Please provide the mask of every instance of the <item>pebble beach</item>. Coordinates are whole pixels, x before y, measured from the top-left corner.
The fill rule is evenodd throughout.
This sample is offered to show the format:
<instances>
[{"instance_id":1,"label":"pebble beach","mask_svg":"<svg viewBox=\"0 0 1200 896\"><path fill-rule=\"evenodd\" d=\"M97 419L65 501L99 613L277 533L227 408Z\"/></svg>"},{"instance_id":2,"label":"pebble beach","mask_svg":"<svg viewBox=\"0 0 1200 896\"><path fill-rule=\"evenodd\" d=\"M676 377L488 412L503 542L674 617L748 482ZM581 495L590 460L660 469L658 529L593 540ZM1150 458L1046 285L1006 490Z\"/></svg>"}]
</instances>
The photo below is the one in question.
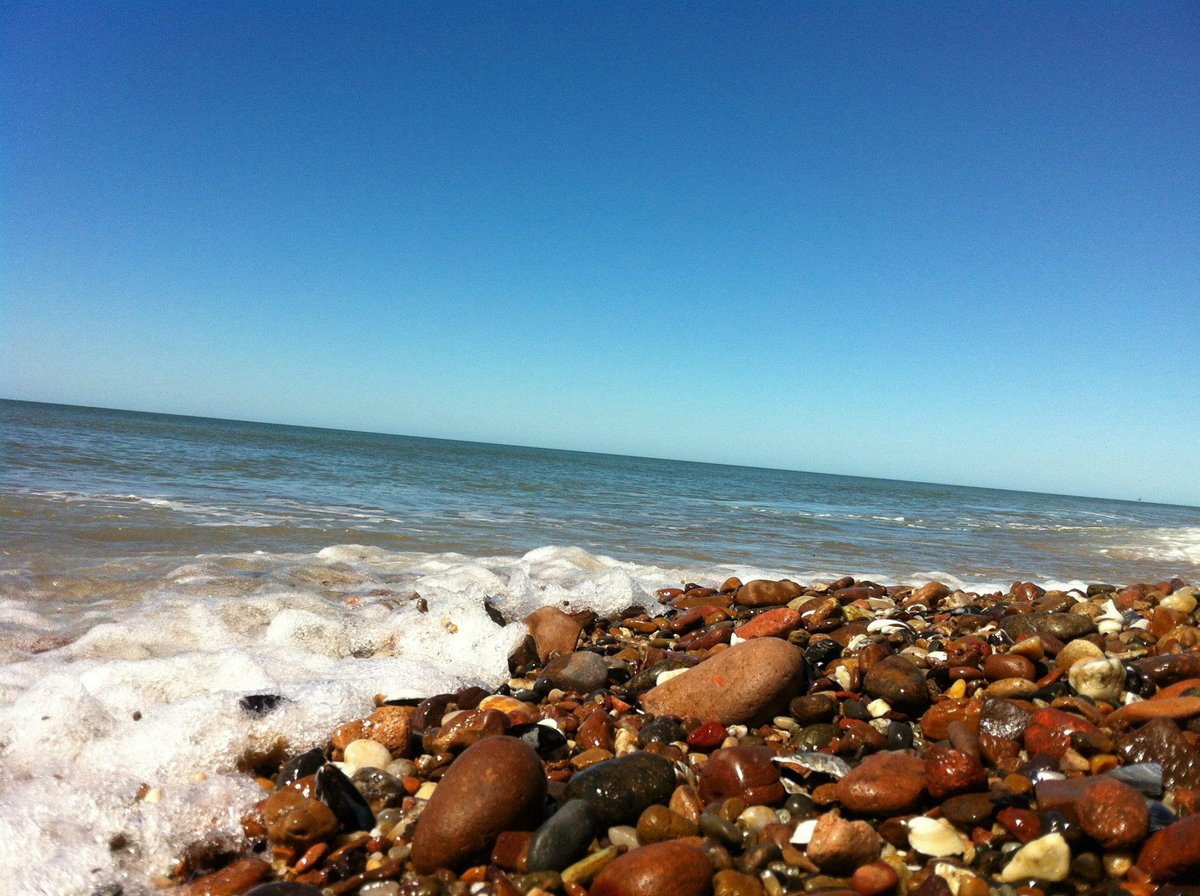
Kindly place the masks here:
<instances>
[{"instance_id":1,"label":"pebble beach","mask_svg":"<svg viewBox=\"0 0 1200 896\"><path fill-rule=\"evenodd\" d=\"M825 896L1049 896L1053 894L1172 896L1200 893L1200 662L1196 588L1181 580L1049 590L1027 581L993 593L970 592L935 581L919 586L887 586L849 577L804 586L788 579L689 583L656 591L656 605L607 614L546 606L516 620L487 605L495 624L516 629L515 645L496 685L398 700L383 692L311 749L293 750L285 742L240 760L262 797L241 807L240 835L196 835L156 886L179 896L549 896L777 896L804 893ZM276 712L284 697L260 693L240 698L248 717Z\"/></svg>"}]
</instances>

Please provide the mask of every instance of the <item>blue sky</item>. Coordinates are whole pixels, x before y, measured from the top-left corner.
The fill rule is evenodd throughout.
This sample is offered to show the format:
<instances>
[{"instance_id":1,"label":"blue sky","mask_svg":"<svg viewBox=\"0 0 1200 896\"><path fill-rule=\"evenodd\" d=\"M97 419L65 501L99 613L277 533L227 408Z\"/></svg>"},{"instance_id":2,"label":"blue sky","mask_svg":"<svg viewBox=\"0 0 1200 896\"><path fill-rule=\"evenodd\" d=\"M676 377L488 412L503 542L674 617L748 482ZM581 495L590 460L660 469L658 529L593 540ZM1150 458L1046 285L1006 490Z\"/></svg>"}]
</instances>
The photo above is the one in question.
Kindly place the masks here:
<instances>
[{"instance_id":1,"label":"blue sky","mask_svg":"<svg viewBox=\"0 0 1200 896\"><path fill-rule=\"evenodd\" d=\"M6 397L908 479L1200 504L1200 52L1200 7L1187 3L393 3L15 3L0 12L0 395Z\"/></svg>"}]
</instances>

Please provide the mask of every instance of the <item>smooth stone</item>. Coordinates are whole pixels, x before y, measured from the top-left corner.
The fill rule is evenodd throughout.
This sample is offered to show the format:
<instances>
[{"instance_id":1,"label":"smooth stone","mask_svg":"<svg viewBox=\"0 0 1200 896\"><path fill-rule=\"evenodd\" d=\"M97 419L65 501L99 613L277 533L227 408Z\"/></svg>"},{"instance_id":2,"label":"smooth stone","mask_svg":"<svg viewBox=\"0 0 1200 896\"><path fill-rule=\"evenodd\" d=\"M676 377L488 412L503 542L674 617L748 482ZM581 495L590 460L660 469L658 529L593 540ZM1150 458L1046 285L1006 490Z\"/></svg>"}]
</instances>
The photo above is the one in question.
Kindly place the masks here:
<instances>
[{"instance_id":1,"label":"smooth stone","mask_svg":"<svg viewBox=\"0 0 1200 896\"><path fill-rule=\"evenodd\" d=\"M1031 879L1052 882L1061 882L1069 876L1071 854L1070 847L1060 833L1051 833L1025 844L1016 852L1000 874L1000 880L1009 883L1017 883Z\"/></svg>"},{"instance_id":2,"label":"smooth stone","mask_svg":"<svg viewBox=\"0 0 1200 896\"><path fill-rule=\"evenodd\" d=\"M597 748L612 752L614 748L614 727L612 722L604 711L592 711L575 732L575 741L581 750Z\"/></svg>"},{"instance_id":3,"label":"smooth stone","mask_svg":"<svg viewBox=\"0 0 1200 896\"><path fill-rule=\"evenodd\" d=\"M866 757L859 765L837 783L835 791L838 800L843 807L856 813L885 816L896 815L916 805L925 791L925 765L922 759L909 753L897 752L879 752Z\"/></svg>"},{"instance_id":4,"label":"smooth stone","mask_svg":"<svg viewBox=\"0 0 1200 896\"><path fill-rule=\"evenodd\" d=\"M589 896L703 896L710 891L713 870L707 857L700 849L675 841L668 841L637 848L615 859L599 873L588 890Z\"/></svg>"},{"instance_id":5,"label":"smooth stone","mask_svg":"<svg viewBox=\"0 0 1200 896\"><path fill-rule=\"evenodd\" d=\"M581 799L572 799L562 804L555 813L534 832L528 848L528 870L532 872L546 870L561 871L583 855L591 841L601 829L599 817L590 803Z\"/></svg>"},{"instance_id":6,"label":"smooth stone","mask_svg":"<svg viewBox=\"0 0 1200 896\"><path fill-rule=\"evenodd\" d=\"M978 759L964 752L942 744L935 744L926 751L924 759L925 781L929 794L935 799L940 801L948 796L970 790L980 790L987 787L987 772Z\"/></svg>"},{"instance_id":7,"label":"smooth stone","mask_svg":"<svg viewBox=\"0 0 1200 896\"><path fill-rule=\"evenodd\" d=\"M1200 814L1194 814L1184 818L1150 836L1138 854L1137 866L1155 882L1177 882L1190 883L1200 878Z\"/></svg>"},{"instance_id":8,"label":"smooth stone","mask_svg":"<svg viewBox=\"0 0 1200 896\"><path fill-rule=\"evenodd\" d=\"M898 884L899 878L895 869L885 861L880 860L871 862L856 869L851 877L851 885L860 896L883 896L894 891Z\"/></svg>"},{"instance_id":9,"label":"smooth stone","mask_svg":"<svg viewBox=\"0 0 1200 896\"><path fill-rule=\"evenodd\" d=\"M786 795L782 784L778 765L773 760L776 754L771 747L746 745L730 747L715 751L701 768L698 783L698 790L701 801L707 803L737 796L748 805L769 805L782 802Z\"/></svg>"},{"instance_id":10,"label":"smooth stone","mask_svg":"<svg viewBox=\"0 0 1200 896\"><path fill-rule=\"evenodd\" d=\"M1015 641L1036 635L1049 635L1064 642L1076 639L1096 631L1096 624L1085 616L1074 613L1036 613L1014 614L1003 617L998 626Z\"/></svg>"},{"instance_id":11,"label":"smooth stone","mask_svg":"<svg viewBox=\"0 0 1200 896\"><path fill-rule=\"evenodd\" d=\"M271 870L271 866L262 860L250 856L236 860L224 868L193 881L175 892L179 896L236 896L245 892L253 887Z\"/></svg>"},{"instance_id":12,"label":"smooth stone","mask_svg":"<svg viewBox=\"0 0 1200 896\"><path fill-rule=\"evenodd\" d=\"M553 685L565 691L585 694L603 687L608 681L608 668L602 656L586 650L555 657L546 664L542 673Z\"/></svg>"},{"instance_id":13,"label":"smooth stone","mask_svg":"<svg viewBox=\"0 0 1200 896\"><path fill-rule=\"evenodd\" d=\"M687 736L686 732L679 722L669 717L663 717L651 720L642 726L638 733L638 742L640 746L645 747L653 743L667 744L686 740Z\"/></svg>"},{"instance_id":14,"label":"smooth stone","mask_svg":"<svg viewBox=\"0 0 1200 896\"><path fill-rule=\"evenodd\" d=\"M1094 725L1081 717L1051 707L1047 707L1037 711L1030 717L1024 732L1024 744L1030 755L1043 753L1060 759L1069 747L1071 732L1080 731L1091 733L1096 733L1100 730Z\"/></svg>"},{"instance_id":15,"label":"smooth stone","mask_svg":"<svg viewBox=\"0 0 1200 896\"><path fill-rule=\"evenodd\" d=\"M380 768L363 768L355 772L350 780L374 811L399 805L403 800L407 793L401 780Z\"/></svg>"},{"instance_id":16,"label":"smooth stone","mask_svg":"<svg viewBox=\"0 0 1200 896\"><path fill-rule=\"evenodd\" d=\"M916 816L908 820L908 841L911 848L924 855L934 857L942 857L954 855L962 855L966 852L967 844L954 826L944 819L935 819L924 816Z\"/></svg>"},{"instance_id":17,"label":"smooth stone","mask_svg":"<svg viewBox=\"0 0 1200 896\"><path fill-rule=\"evenodd\" d=\"M755 876L741 872L731 868L719 870L714 876L712 882L713 896L764 896L765 890L761 882Z\"/></svg>"},{"instance_id":18,"label":"smooth stone","mask_svg":"<svg viewBox=\"0 0 1200 896\"><path fill-rule=\"evenodd\" d=\"M344 832L351 832L361 830L369 831L375 826L375 819L372 810L362 795L344 773L334 765L328 763L316 773L316 789L319 799L329 806Z\"/></svg>"},{"instance_id":19,"label":"smooth stone","mask_svg":"<svg viewBox=\"0 0 1200 896\"><path fill-rule=\"evenodd\" d=\"M1109 776L1095 778L1078 805L1079 820L1084 831L1107 850L1127 849L1139 845L1149 833L1149 808L1145 797L1136 789Z\"/></svg>"},{"instance_id":20,"label":"smooth stone","mask_svg":"<svg viewBox=\"0 0 1200 896\"><path fill-rule=\"evenodd\" d=\"M294 882L277 881L258 885L246 892L244 896L323 896L322 890L310 885Z\"/></svg>"},{"instance_id":21,"label":"smooth stone","mask_svg":"<svg viewBox=\"0 0 1200 896\"><path fill-rule=\"evenodd\" d=\"M1094 700L1114 702L1120 699L1124 691L1126 672L1121 660L1113 658L1082 660L1073 664L1068 673L1069 684L1080 695Z\"/></svg>"},{"instance_id":22,"label":"smooth stone","mask_svg":"<svg viewBox=\"0 0 1200 896\"><path fill-rule=\"evenodd\" d=\"M864 690L872 696L884 700L894 708L903 711L919 712L929 705L930 699L924 672L906 657L892 654L873 665L863 679Z\"/></svg>"},{"instance_id":23,"label":"smooth stone","mask_svg":"<svg viewBox=\"0 0 1200 896\"><path fill-rule=\"evenodd\" d=\"M635 822L643 811L651 805L668 803L676 786L674 765L667 759L651 753L639 751L624 756L596 763L578 772L569 779L561 797L562 801L581 799L587 801L597 813L604 827Z\"/></svg>"},{"instance_id":24,"label":"smooth stone","mask_svg":"<svg viewBox=\"0 0 1200 896\"><path fill-rule=\"evenodd\" d=\"M715 720L727 725L771 720L775 715L781 715L804 682L803 651L779 638L755 638L722 651L642 695L641 706L646 712L680 718L690 716L704 721Z\"/></svg>"},{"instance_id":25,"label":"smooth stone","mask_svg":"<svg viewBox=\"0 0 1200 896\"><path fill-rule=\"evenodd\" d=\"M993 654L985 658L982 664L982 671L985 677L993 682L1008 678L1025 679L1033 680L1036 676L1036 666L1029 658L1016 654Z\"/></svg>"},{"instance_id":26,"label":"smooth stone","mask_svg":"<svg viewBox=\"0 0 1200 896\"><path fill-rule=\"evenodd\" d=\"M1020 740L1032 713L1027 709L1007 699L1001 698L985 698L979 720L979 731L981 735L987 735L1005 740Z\"/></svg>"},{"instance_id":27,"label":"smooth stone","mask_svg":"<svg viewBox=\"0 0 1200 896\"><path fill-rule=\"evenodd\" d=\"M988 793L965 793L946 799L942 804L943 816L959 827L969 831L974 827L985 824L992 816L995 811L995 805Z\"/></svg>"},{"instance_id":28,"label":"smooth stone","mask_svg":"<svg viewBox=\"0 0 1200 896\"><path fill-rule=\"evenodd\" d=\"M1055 666L1060 669L1069 670L1074 665L1082 661L1104 659L1105 655L1103 650L1098 646L1090 641L1083 639L1075 639L1064 645L1055 658Z\"/></svg>"},{"instance_id":29,"label":"smooth stone","mask_svg":"<svg viewBox=\"0 0 1200 896\"><path fill-rule=\"evenodd\" d=\"M547 606L539 609L525 617L524 622L534 640L539 660L545 664L553 655L573 653L583 628L577 619L557 608Z\"/></svg>"},{"instance_id":30,"label":"smooth stone","mask_svg":"<svg viewBox=\"0 0 1200 896\"><path fill-rule=\"evenodd\" d=\"M457 753L486 738L504 734L508 726L508 718L503 712L496 709L476 709L457 713L438 728L428 730L422 740L425 751L430 754L449 753Z\"/></svg>"},{"instance_id":31,"label":"smooth stone","mask_svg":"<svg viewBox=\"0 0 1200 896\"><path fill-rule=\"evenodd\" d=\"M795 582L786 579L777 581L759 579L746 582L735 594L734 600L739 606L755 607L784 605L804 592L804 588Z\"/></svg>"},{"instance_id":32,"label":"smooth stone","mask_svg":"<svg viewBox=\"0 0 1200 896\"><path fill-rule=\"evenodd\" d=\"M639 817L636 829L637 835L641 843L646 844L696 835L698 830L697 822L692 821L664 806L655 804L649 807Z\"/></svg>"},{"instance_id":33,"label":"smooth stone","mask_svg":"<svg viewBox=\"0 0 1200 896\"><path fill-rule=\"evenodd\" d=\"M358 739L348 743L343 752L343 761L355 771L364 768L384 769L393 760L390 751L381 743L372 739Z\"/></svg>"},{"instance_id":34,"label":"smooth stone","mask_svg":"<svg viewBox=\"0 0 1200 896\"><path fill-rule=\"evenodd\" d=\"M879 858L884 842L867 821L845 821L835 809L819 817L806 848L807 857L822 871L832 874L850 874L858 867Z\"/></svg>"},{"instance_id":35,"label":"smooth stone","mask_svg":"<svg viewBox=\"0 0 1200 896\"><path fill-rule=\"evenodd\" d=\"M536 752L521 740L505 735L483 739L467 749L449 767L418 820L412 842L411 862L419 873L428 873L443 867L461 868L475 860L486 860L490 847L500 832L510 830L528 830L534 828L540 815L547 788L545 770Z\"/></svg>"},{"instance_id":36,"label":"smooth stone","mask_svg":"<svg viewBox=\"0 0 1200 896\"><path fill-rule=\"evenodd\" d=\"M300 849L304 849L332 835L338 826L338 821L332 810L320 800L309 798L290 788L284 788L271 794L264 802L262 812L268 839L273 843Z\"/></svg>"},{"instance_id":37,"label":"smooth stone","mask_svg":"<svg viewBox=\"0 0 1200 896\"><path fill-rule=\"evenodd\" d=\"M760 614L741 626L735 629L734 633L739 637L745 640L760 637L785 637L791 632L800 627L802 619L801 614L796 610L786 607L779 607Z\"/></svg>"},{"instance_id":38,"label":"smooth stone","mask_svg":"<svg viewBox=\"0 0 1200 896\"><path fill-rule=\"evenodd\" d=\"M979 700L962 698L945 698L934 704L920 717L919 726L928 740L934 741L947 739L949 735L949 726L956 721L964 723L973 729L978 729L980 720L981 704Z\"/></svg>"}]
</instances>

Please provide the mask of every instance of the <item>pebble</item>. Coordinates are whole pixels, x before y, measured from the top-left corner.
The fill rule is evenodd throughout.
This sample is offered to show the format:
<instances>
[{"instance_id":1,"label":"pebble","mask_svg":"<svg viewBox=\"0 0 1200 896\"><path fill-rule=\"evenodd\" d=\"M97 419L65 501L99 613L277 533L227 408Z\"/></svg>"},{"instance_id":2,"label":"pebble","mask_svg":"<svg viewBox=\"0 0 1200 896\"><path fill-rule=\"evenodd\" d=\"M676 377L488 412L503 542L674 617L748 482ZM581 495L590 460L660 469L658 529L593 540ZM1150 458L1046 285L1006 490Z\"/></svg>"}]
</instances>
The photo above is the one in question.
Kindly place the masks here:
<instances>
[{"instance_id":1,"label":"pebble","mask_svg":"<svg viewBox=\"0 0 1200 896\"><path fill-rule=\"evenodd\" d=\"M546 606L537 610L525 617L524 622L534 640L539 659L545 664L554 655L573 653L583 628L579 621L556 607Z\"/></svg>"},{"instance_id":2,"label":"pebble","mask_svg":"<svg viewBox=\"0 0 1200 896\"><path fill-rule=\"evenodd\" d=\"M789 580L772 581L759 579L747 582L738 589L734 597L736 603L741 606L752 607L779 606L787 603L804 592L803 586Z\"/></svg>"},{"instance_id":3,"label":"pebble","mask_svg":"<svg viewBox=\"0 0 1200 896\"><path fill-rule=\"evenodd\" d=\"M598 814L586 800L572 799L560 805L557 811L534 832L528 848L527 866L529 871L553 870L561 871L584 854L589 844L601 827Z\"/></svg>"},{"instance_id":4,"label":"pebble","mask_svg":"<svg viewBox=\"0 0 1200 896\"><path fill-rule=\"evenodd\" d=\"M1029 880L1037 880L1051 882L1061 882L1069 876L1071 854L1069 845L1060 833L1051 833L1027 843L1016 852L1000 874L1000 879L1007 883L1017 883Z\"/></svg>"},{"instance_id":5,"label":"pebble","mask_svg":"<svg viewBox=\"0 0 1200 896\"><path fill-rule=\"evenodd\" d=\"M948 796L970 790L984 789L987 784L987 772L978 759L964 752L943 744L935 744L927 750L924 760L924 767L926 786L931 796L939 801Z\"/></svg>"},{"instance_id":6,"label":"pebble","mask_svg":"<svg viewBox=\"0 0 1200 896\"><path fill-rule=\"evenodd\" d=\"M1091 699L1114 702L1120 699L1124 691L1126 672L1121 660L1116 658L1101 658L1097 659L1078 661L1071 666L1068 675L1071 687L1080 695Z\"/></svg>"},{"instance_id":7,"label":"pebble","mask_svg":"<svg viewBox=\"0 0 1200 896\"><path fill-rule=\"evenodd\" d=\"M768 805L781 802L785 796L778 765L773 761L776 754L769 746L735 746L715 751L702 767L699 775L698 790L701 801L707 803L731 797L739 798L748 805Z\"/></svg>"},{"instance_id":8,"label":"pebble","mask_svg":"<svg viewBox=\"0 0 1200 896\"><path fill-rule=\"evenodd\" d=\"M1028 637L1048 635L1061 641L1066 642L1096 631L1096 624L1085 616L1073 613L1036 613L1014 614L1003 617L999 623L999 628L1016 642Z\"/></svg>"},{"instance_id":9,"label":"pebble","mask_svg":"<svg viewBox=\"0 0 1200 896\"><path fill-rule=\"evenodd\" d=\"M1168 719L1158 719L1151 721L1121 738L1118 744L1118 752L1129 763L1153 762L1161 764L1164 784L1169 789L1181 788L1200 789L1200 753L1185 737L1176 723Z\"/></svg>"},{"instance_id":10,"label":"pebble","mask_svg":"<svg viewBox=\"0 0 1200 896\"><path fill-rule=\"evenodd\" d=\"M555 686L567 691L584 694L603 687L607 683L608 667L601 655L588 651L575 651L577 652L556 657L546 664L542 674Z\"/></svg>"},{"instance_id":11,"label":"pebble","mask_svg":"<svg viewBox=\"0 0 1200 896\"><path fill-rule=\"evenodd\" d=\"M799 611L786 607L779 607L760 614L734 630L735 635L744 640L761 637L785 637L791 632L800 627L802 619Z\"/></svg>"},{"instance_id":12,"label":"pebble","mask_svg":"<svg viewBox=\"0 0 1200 896\"><path fill-rule=\"evenodd\" d=\"M658 842L696 835L698 828L697 823L661 805L652 805L641 813L636 828L639 841L644 844Z\"/></svg>"},{"instance_id":13,"label":"pebble","mask_svg":"<svg viewBox=\"0 0 1200 896\"><path fill-rule=\"evenodd\" d=\"M329 807L319 800L306 797L289 787L273 792L266 800L262 810L266 832L272 843L303 849L331 835L338 827L337 818Z\"/></svg>"},{"instance_id":14,"label":"pebble","mask_svg":"<svg viewBox=\"0 0 1200 896\"><path fill-rule=\"evenodd\" d=\"M850 874L859 866L878 859L883 846L883 841L870 824L864 821L850 821L843 819L835 809L818 818L806 848L807 857L824 872L835 874Z\"/></svg>"},{"instance_id":15,"label":"pebble","mask_svg":"<svg viewBox=\"0 0 1200 896\"><path fill-rule=\"evenodd\" d=\"M762 884L757 877L732 869L722 869L715 874L712 882L713 896L765 896L765 891Z\"/></svg>"},{"instance_id":16,"label":"pebble","mask_svg":"<svg viewBox=\"0 0 1200 896\"><path fill-rule=\"evenodd\" d=\"M803 653L799 648L779 638L755 638L724 650L642 695L641 704L645 712L679 718L694 717L705 721L714 720L726 725L767 720L785 710L804 681Z\"/></svg>"},{"instance_id":17,"label":"pebble","mask_svg":"<svg viewBox=\"0 0 1200 896\"><path fill-rule=\"evenodd\" d=\"M1036 711L1029 719L1024 732L1024 745L1031 755L1044 753L1055 758L1061 758L1070 745L1070 734L1075 731L1095 733L1100 729L1081 717L1050 707Z\"/></svg>"},{"instance_id":18,"label":"pebble","mask_svg":"<svg viewBox=\"0 0 1200 896\"><path fill-rule=\"evenodd\" d=\"M532 829L541 810L547 787L543 765L535 751L522 741L505 735L482 740L465 750L448 769L418 820L412 843L412 862L418 872L427 873L442 867L458 868L486 856L497 835L505 830Z\"/></svg>"},{"instance_id":19,"label":"pebble","mask_svg":"<svg viewBox=\"0 0 1200 896\"><path fill-rule=\"evenodd\" d=\"M892 654L872 666L863 679L863 686L868 694L884 700L893 707L903 711L919 712L929 705L930 699L924 672L906 657Z\"/></svg>"},{"instance_id":20,"label":"pebble","mask_svg":"<svg viewBox=\"0 0 1200 896\"><path fill-rule=\"evenodd\" d=\"M1141 849L1136 862L1137 866L1155 882L1175 882L1190 883L1200 879L1200 814L1193 814L1150 836Z\"/></svg>"},{"instance_id":21,"label":"pebble","mask_svg":"<svg viewBox=\"0 0 1200 896\"><path fill-rule=\"evenodd\" d=\"M561 800L581 799L587 801L598 814L601 824L607 826L636 822L643 811L651 805L668 803L676 786L674 765L664 757L645 752L637 752L592 765L572 776L562 794Z\"/></svg>"},{"instance_id":22,"label":"pebble","mask_svg":"<svg viewBox=\"0 0 1200 896\"><path fill-rule=\"evenodd\" d=\"M1149 832L1149 810L1147 802L1141 793L1132 787L1108 776L1101 776L1092 780L1079 803L1077 812L1080 823L1085 832L1107 850L1131 848L1140 844Z\"/></svg>"},{"instance_id":23,"label":"pebble","mask_svg":"<svg viewBox=\"0 0 1200 896\"><path fill-rule=\"evenodd\" d=\"M895 890L899 882L899 876L893 867L884 861L876 861L865 864L856 869L851 877L850 882L855 891L862 896L883 896Z\"/></svg>"},{"instance_id":24,"label":"pebble","mask_svg":"<svg viewBox=\"0 0 1200 896\"><path fill-rule=\"evenodd\" d=\"M391 752L381 743L372 739L357 739L349 743L344 750L344 764L350 767L346 773L352 774L359 769L366 768L385 769L392 760Z\"/></svg>"},{"instance_id":25,"label":"pebble","mask_svg":"<svg viewBox=\"0 0 1200 896\"><path fill-rule=\"evenodd\" d=\"M925 764L921 758L905 752L879 752L869 756L836 784L836 797L843 807L855 813L883 816L898 814L917 805L925 790Z\"/></svg>"},{"instance_id":26,"label":"pebble","mask_svg":"<svg viewBox=\"0 0 1200 896\"><path fill-rule=\"evenodd\" d=\"M639 847L617 858L605 867L596 877L588 891L589 896L702 896L711 890L712 868L707 857L700 849L673 841Z\"/></svg>"},{"instance_id":27,"label":"pebble","mask_svg":"<svg viewBox=\"0 0 1200 896\"><path fill-rule=\"evenodd\" d=\"M944 819L936 819L923 816L916 816L908 819L908 840L911 847L918 852L930 857L942 857L954 855L963 855L968 850L968 845L953 825Z\"/></svg>"},{"instance_id":28,"label":"pebble","mask_svg":"<svg viewBox=\"0 0 1200 896\"><path fill-rule=\"evenodd\" d=\"M1105 659L1104 651L1094 643L1085 639L1075 639L1064 645L1055 658L1055 667L1066 671L1070 670L1072 666L1082 661Z\"/></svg>"},{"instance_id":29,"label":"pebble","mask_svg":"<svg viewBox=\"0 0 1200 896\"><path fill-rule=\"evenodd\" d=\"M270 883L260 884L245 893L245 896L323 896L322 890L304 883L276 881Z\"/></svg>"}]
</instances>

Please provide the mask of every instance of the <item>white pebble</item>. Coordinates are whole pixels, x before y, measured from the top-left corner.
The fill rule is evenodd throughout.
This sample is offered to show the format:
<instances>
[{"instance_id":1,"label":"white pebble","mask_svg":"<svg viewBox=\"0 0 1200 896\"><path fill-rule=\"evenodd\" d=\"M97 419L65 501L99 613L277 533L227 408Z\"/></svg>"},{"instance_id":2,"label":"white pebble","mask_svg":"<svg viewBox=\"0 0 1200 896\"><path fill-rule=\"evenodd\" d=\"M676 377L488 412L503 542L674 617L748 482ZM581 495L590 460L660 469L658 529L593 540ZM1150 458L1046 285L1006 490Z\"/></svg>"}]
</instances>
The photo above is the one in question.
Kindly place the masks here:
<instances>
[{"instance_id":1,"label":"white pebble","mask_svg":"<svg viewBox=\"0 0 1200 896\"><path fill-rule=\"evenodd\" d=\"M943 819L935 819L924 816L916 816L907 821L909 845L916 851L931 857L940 857L954 855L963 855L967 850L967 844L955 827Z\"/></svg>"},{"instance_id":2,"label":"white pebble","mask_svg":"<svg viewBox=\"0 0 1200 896\"><path fill-rule=\"evenodd\" d=\"M641 845L635 828L628 825L621 825L608 828L607 834L608 838L612 846L623 847L629 850L636 848Z\"/></svg>"},{"instance_id":3,"label":"white pebble","mask_svg":"<svg viewBox=\"0 0 1200 896\"><path fill-rule=\"evenodd\" d=\"M391 754L387 747L377 741L369 739L358 739L348 743L344 750L344 763L356 770L362 768L371 768L386 769L392 761Z\"/></svg>"},{"instance_id":4,"label":"white pebble","mask_svg":"<svg viewBox=\"0 0 1200 896\"><path fill-rule=\"evenodd\" d=\"M737 824L758 835L766 825L778 822L778 817L775 811L767 806L751 806L746 809L737 817Z\"/></svg>"},{"instance_id":5,"label":"white pebble","mask_svg":"<svg viewBox=\"0 0 1200 896\"><path fill-rule=\"evenodd\" d=\"M798 823L789 841L795 845L807 845L811 840L817 824L817 819L813 818L804 820Z\"/></svg>"},{"instance_id":6,"label":"white pebble","mask_svg":"<svg viewBox=\"0 0 1200 896\"><path fill-rule=\"evenodd\" d=\"M1070 848L1060 833L1052 833L1032 841L1019 849L1001 873L1001 880L1007 883L1012 883L1033 879L1055 882L1063 881L1068 877L1070 868Z\"/></svg>"},{"instance_id":7,"label":"white pebble","mask_svg":"<svg viewBox=\"0 0 1200 896\"><path fill-rule=\"evenodd\" d=\"M1126 672L1121 661L1115 658L1078 661L1069 668L1068 677L1071 687L1080 695L1094 700L1113 701L1119 700L1124 690L1126 678Z\"/></svg>"}]
</instances>

